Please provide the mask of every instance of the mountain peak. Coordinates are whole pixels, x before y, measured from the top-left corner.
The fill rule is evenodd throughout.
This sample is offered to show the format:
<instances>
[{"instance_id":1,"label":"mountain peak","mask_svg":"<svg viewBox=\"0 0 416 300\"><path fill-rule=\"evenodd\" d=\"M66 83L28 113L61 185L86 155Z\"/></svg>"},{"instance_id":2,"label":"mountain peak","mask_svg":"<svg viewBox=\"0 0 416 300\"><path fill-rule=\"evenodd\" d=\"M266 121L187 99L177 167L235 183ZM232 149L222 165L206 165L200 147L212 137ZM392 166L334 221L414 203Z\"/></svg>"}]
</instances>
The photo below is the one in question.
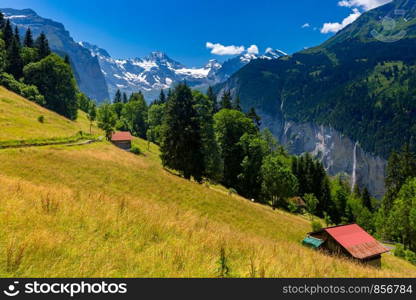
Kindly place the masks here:
<instances>
[{"instance_id":1,"label":"mountain peak","mask_svg":"<svg viewBox=\"0 0 416 300\"><path fill-rule=\"evenodd\" d=\"M93 56L101 56L109 58L111 57L109 53L104 49L100 48L99 47L88 42L82 41L77 43L79 44L79 45L89 50Z\"/></svg>"},{"instance_id":2,"label":"mountain peak","mask_svg":"<svg viewBox=\"0 0 416 300\"><path fill-rule=\"evenodd\" d=\"M31 17L38 16L36 12L33 10L28 8L26 9L20 9L6 8L2 8L4 9L0 9L5 15L7 19L7 17L16 18L21 17L19 18L27 17Z\"/></svg>"},{"instance_id":3,"label":"mountain peak","mask_svg":"<svg viewBox=\"0 0 416 300\"><path fill-rule=\"evenodd\" d=\"M214 59L210 59L207 64L206 64L204 68L207 69L214 70L218 70L222 65L217 61L219 60Z\"/></svg>"}]
</instances>

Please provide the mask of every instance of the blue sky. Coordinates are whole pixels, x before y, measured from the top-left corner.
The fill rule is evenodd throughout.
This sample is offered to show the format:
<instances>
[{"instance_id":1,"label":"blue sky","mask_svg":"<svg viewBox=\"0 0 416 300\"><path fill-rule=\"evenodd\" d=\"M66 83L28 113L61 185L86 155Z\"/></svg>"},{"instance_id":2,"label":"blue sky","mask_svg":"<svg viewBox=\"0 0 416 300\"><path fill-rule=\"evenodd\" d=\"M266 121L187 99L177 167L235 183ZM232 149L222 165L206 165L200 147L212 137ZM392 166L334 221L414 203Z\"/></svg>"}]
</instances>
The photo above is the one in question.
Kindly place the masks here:
<instances>
[{"instance_id":1,"label":"blue sky","mask_svg":"<svg viewBox=\"0 0 416 300\"><path fill-rule=\"evenodd\" d=\"M223 0L145 0L119 0L115 1L103 0L75 0L67 1L45 0L1 0L0 5L4 8L33 8L40 16L53 19L64 24L76 41L87 41L106 49L114 58L142 57L155 50L166 52L172 58L190 66L203 65L208 59L215 58L221 60L229 58L226 54L237 53L255 44L261 53L268 47L277 48L289 53L293 53L306 47L317 45L327 39L338 30L355 19L364 11L389 1L390 0L258 0L254 1L242 0L227 1ZM207 49L207 42L214 44ZM257 51L253 46L250 51Z\"/></svg>"}]
</instances>

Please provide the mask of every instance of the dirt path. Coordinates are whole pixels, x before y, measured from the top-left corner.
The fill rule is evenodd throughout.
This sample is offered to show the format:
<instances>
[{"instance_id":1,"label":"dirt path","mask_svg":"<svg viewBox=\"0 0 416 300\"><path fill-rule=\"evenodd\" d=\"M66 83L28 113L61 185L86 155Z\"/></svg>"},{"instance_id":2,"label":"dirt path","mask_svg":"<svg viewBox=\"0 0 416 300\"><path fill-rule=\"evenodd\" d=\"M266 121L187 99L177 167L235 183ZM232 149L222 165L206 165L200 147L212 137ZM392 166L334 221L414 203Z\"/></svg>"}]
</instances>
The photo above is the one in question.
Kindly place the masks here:
<instances>
[{"instance_id":1,"label":"dirt path","mask_svg":"<svg viewBox=\"0 0 416 300\"><path fill-rule=\"evenodd\" d=\"M32 147L36 147L53 146L57 145L62 146L69 146L67 147L77 146L88 145L97 142L101 141L99 140L80 140L82 141L72 142L58 142L52 143L54 142L48 142L37 144L27 144L8 146L0 146L0 150L9 149L27 148Z\"/></svg>"}]
</instances>

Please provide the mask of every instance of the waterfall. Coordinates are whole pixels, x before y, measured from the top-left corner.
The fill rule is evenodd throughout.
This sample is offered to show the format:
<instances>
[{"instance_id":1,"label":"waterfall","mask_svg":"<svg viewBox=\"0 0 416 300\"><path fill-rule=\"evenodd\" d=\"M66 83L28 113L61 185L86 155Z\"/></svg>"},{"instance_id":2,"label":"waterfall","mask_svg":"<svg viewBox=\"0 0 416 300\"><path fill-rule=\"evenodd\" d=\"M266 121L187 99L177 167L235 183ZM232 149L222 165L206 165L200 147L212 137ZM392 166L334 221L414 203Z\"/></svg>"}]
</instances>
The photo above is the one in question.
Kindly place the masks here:
<instances>
[{"instance_id":1,"label":"waterfall","mask_svg":"<svg viewBox=\"0 0 416 300\"><path fill-rule=\"evenodd\" d=\"M356 183L356 176L357 158L357 150L358 142L356 142L354 146L353 155L353 167L351 179L351 190L353 193Z\"/></svg>"}]
</instances>

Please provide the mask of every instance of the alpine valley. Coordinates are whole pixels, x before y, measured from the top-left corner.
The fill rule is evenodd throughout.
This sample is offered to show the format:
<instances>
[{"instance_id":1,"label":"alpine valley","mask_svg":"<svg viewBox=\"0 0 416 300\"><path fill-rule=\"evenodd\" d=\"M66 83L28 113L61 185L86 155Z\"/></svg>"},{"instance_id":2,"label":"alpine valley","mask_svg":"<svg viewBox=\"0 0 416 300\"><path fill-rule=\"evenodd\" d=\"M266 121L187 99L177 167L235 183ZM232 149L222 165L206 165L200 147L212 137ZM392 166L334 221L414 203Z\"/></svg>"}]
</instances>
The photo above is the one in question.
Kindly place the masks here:
<instances>
[{"instance_id":1,"label":"alpine valley","mask_svg":"<svg viewBox=\"0 0 416 300\"><path fill-rule=\"evenodd\" d=\"M415 146L416 129L414 122L416 115L415 89L416 85L416 1L397 0L367 12L320 46L312 48L272 61L258 60L254 61L236 73L226 82L216 87L217 91L231 90L233 94L240 97L243 109L256 108L263 120L263 126L271 129L276 137L293 153L310 152L321 158L329 174L344 173L351 178L351 185L367 186L372 194L381 198L385 191L384 182L387 159L393 151L397 151L407 143L413 150Z\"/></svg>"},{"instance_id":2,"label":"alpine valley","mask_svg":"<svg viewBox=\"0 0 416 300\"><path fill-rule=\"evenodd\" d=\"M65 19L71 26L72 36L61 23L40 17L33 9L0 9L0 242L1 250L0 273L6 278L381 278L416 278L416 0L332 0L335 4L355 13L341 23L325 23L319 33L313 22L302 25L311 15L321 18L319 23L329 20L315 1L261 1L257 3L223 1L219 10L215 1L157 1L61 1L43 0L41 4L30 4L43 14ZM313 34L321 39L327 25L339 31L316 48L301 48ZM304 49L291 55L266 46L286 43L287 49ZM412 285L404 282L392 293L411 294ZM12 283L4 293L16 296L20 291ZM102 293L115 295L109 285L103 283ZM282 295L301 293L300 289L293 290L282 288ZM91 32L105 32L93 43ZM22 6L24 1L2 0L12 5ZM333 10L329 17L338 19L343 13ZM95 289L83 289L79 294L91 294ZM369 294L365 282L360 292ZM156 51L144 56L149 46ZM257 295L260 290L246 288Z\"/></svg>"}]
</instances>

